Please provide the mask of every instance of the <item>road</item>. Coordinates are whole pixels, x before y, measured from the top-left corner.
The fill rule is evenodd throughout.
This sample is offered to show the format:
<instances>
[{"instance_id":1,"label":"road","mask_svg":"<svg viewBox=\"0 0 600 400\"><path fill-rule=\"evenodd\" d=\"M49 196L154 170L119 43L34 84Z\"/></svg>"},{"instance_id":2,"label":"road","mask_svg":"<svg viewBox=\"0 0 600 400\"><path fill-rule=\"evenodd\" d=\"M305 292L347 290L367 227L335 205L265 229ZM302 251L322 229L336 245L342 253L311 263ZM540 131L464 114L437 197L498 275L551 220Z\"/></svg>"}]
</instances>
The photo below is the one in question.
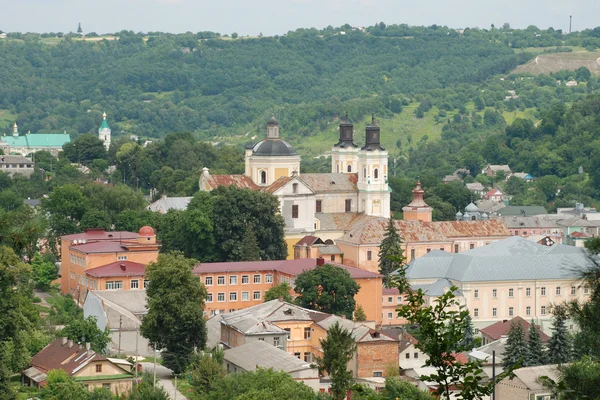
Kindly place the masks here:
<instances>
[{"instance_id":1,"label":"road","mask_svg":"<svg viewBox=\"0 0 600 400\"><path fill-rule=\"evenodd\" d=\"M169 369L157 363L156 376L157 374L157 383L161 385L167 392L170 398L174 400L182 400L186 399L181 392L175 390L172 380L172 371ZM154 363L150 362L141 362L141 364L143 371L148 373L153 374L154 370Z\"/></svg>"}]
</instances>

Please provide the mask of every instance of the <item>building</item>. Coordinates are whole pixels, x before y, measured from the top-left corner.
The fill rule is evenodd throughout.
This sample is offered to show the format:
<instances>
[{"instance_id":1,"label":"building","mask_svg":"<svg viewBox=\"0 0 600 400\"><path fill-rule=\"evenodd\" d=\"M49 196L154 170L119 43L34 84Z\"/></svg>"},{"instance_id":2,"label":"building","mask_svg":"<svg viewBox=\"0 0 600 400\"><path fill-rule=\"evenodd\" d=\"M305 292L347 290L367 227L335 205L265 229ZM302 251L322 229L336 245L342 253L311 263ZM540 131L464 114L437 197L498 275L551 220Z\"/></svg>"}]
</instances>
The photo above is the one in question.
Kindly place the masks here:
<instances>
[{"instance_id":1,"label":"building","mask_svg":"<svg viewBox=\"0 0 600 400\"><path fill-rule=\"evenodd\" d=\"M285 221L285 235L289 251L289 258L293 258L293 246L306 235L318 236L325 240L339 238L349 225L343 223L356 217L369 216L388 218L390 214L390 192L387 181L388 173L388 153L380 144L380 129L373 120L366 128L366 145L360 148L353 142L354 126L346 119L339 124L340 134L339 141L332 147L332 173L320 174L300 174L300 157L289 143L280 138L278 121L272 117L267 123L267 133L265 139L256 144L246 148L245 159L245 173L241 175L211 175L208 169L204 168L199 181L200 190L209 191L222 185L227 186L232 185L271 193L279 199L281 213ZM332 219L340 223L331 223Z\"/></svg>"},{"instance_id":2,"label":"building","mask_svg":"<svg viewBox=\"0 0 600 400\"><path fill-rule=\"evenodd\" d=\"M520 323L527 335L531 325L528 321L519 316L518 316L508 320L499 321L480 330L484 346L485 345L503 338L508 337L509 332L513 323L518 324ZM547 343L551 338L536 325L536 330L538 330L541 339L543 343Z\"/></svg>"},{"instance_id":3,"label":"building","mask_svg":"<svg viewBox=\"0 0 600 400\"><path fill-rule=\"evenodd\" d=\"M63 294L71 294L78 302L83 303L88 290L142 289L145 285L143 280L145 265L157 260L160 244L156 242L156 236L153 229L147 226L142 228L137 233L122 231L116 231L112 232L101 229L89 229L82 233L69 235L61 237L61 290Z\"/></svg>"},{"instance_id":4,"label":"building","mask_svg":"<svg viewBox=\"0 0 600 400\"><path fill-rule=\"evenodd\" d=\"M399 306L403 304L403 295L398 292L400 291L396 288L382 288L382 326L394 326L406 324L406 320L403 318L398 316L397 309Z\"/></svg>"},{"instance_id":5,"label":"building","mask_svg":"<svg viewBox=\"0 0 600 400\"><path fill-rule=\"evenodd\" d=\"M29 132L24 135L19 135L17 123L14 123L13 132L12 136L2 136L0 142L0 147L4 148L6 153L12 153L26 156L32 153L43 150L51 153L55 156L57 156L59 151L62 151L63 144L71 142L70 134L69 136L66 132L62 133L40 133L32 134Z\"/></svg>"},{"instance_id":6,"label":"building","mask_svg":"<svg viewBox=\"0 0 600 400\"><path fill-rule=\"evenodd\" d=\"M555 222L562 231L562 237L563 243L573 246L580 247L584 247L584 243L589 239L598 235L600 226L600 220L588 220L584 215L582 218L575 216L563 219L559 219Z\"/></svg>"},{"instance_id":7,"label":"building","mask_svg":"<svg viewBox=\"0 0 600 400\"><path fill-rule=\"evenodd\" d=\"M336 323L350 331L357 345L357 351L347 366L355 378L386 378L388 367L397 367L398 357L398 340L390 337L363 324L358 324L340 317L299 307L281 300L274 300L227 314L220 314L209 320L209 325L218 325L217 329L208 328L209 335L219 334L219 342L227 349L261 341L279 348L308 363L323 355L320 340L327 336L327 330ZM214 342L215 338L209 338L209 342Z\"/></svg>"},{"instance_id":8,"label":"building","mask_svg":"<svg viewBox=\"0 0 600 400\"><path fill-rule=\"evenodd\" d=\"M131 391L134 374L131 372L132 364L125 360L108 358L91 350L89 345L81 345L65 338L59 338L52 342L32 357L29 368L22 372L23 382L28 386L42 387L46 385L48 372L57 369L62 369L77 382L83 384L90 392L96 388L107 388L114 394L126 394Z\"/></svg>"},{"instance_id":9,"label":"building","mask_svg":"<svg viewBox=\"0 0 600 400\"><path fill-rule=\"evenodd\" d=\"M148 210L160 213L165 214L170 210L177 210L182 211L187 209L188 205L192 198L193 197L168 197L164 194L160 199L150 204L147 208Z\"/></svg>"},{"instance_id":10,"label":"building","mask_svg":"<svg viewBox=\"0 0 600 400\"><path fill-rule=\"evenodd\" d=\"M558 365L543 365L533 367L519 368L512 373L516 376L512 378L505 378L496 384L496 395L498 399L527 400L536 399L534 400L550 399L554 398L551 389L545 387L539 380L540 377L545 376L556 382L559 378Z\"/></svg>"},{"instance_id":11,"label":"building","mask_svg":"<svg viewBox=\"0 0 600 400\"><path fill-rule=\"evenodd\" d=\"M275 285L285 282L294 287L296 277L303 272L317 268L325 263L325 259L303 258L294 260L236 262L202 263L194 268L194 273L200 277L208 292L205 311L210 316L232 312L261 304L264 300L265 293ZM360 290L355 296L356 303L362 306L368 320L381 324L381 305L382 275L338 263L326 262L345 269L360 286Z\"/></svg>"},{"instance_id":12,"label":"building","mask_svg":"<svg viewBox=\"0 0 600 400\"><path fill-rule=\"evenodd\" d=\"M406 370L420 368L424 366L426 360L430 357L414 346L418 344L418 340L408 332L402 332L399 336L399 366L402 370Z\"/></svg>"},{"instance_id":13,"label":"building","mask_svg":"<svg viewBox=\"0 0 600 400\"><path fill-rule=\"evenodd\" d=\"M591 221L600 220L600 213L597 212L596 208L585 207L583 203L576 203L574 208L557 208L557 215L558 215L566 219L574 217L585 218Z\"/></svg>"},{"instance_id":14,"label":"building","mask_svg":"<svg viewBox=\"0 0 600 400\"><path fill-rule=\"evenodd\" d=\"M481 198L485 190L485 187L479 182L475 182L471 183L466 183L465 186L476 198Z\"/></svg>"},{"instance_id":15,"label":"building","mask_svg":"<svg viewBox=\"0 0 600 400\"><path fill-rule=\"evenodd\" d=\"M479 207L472 202L466 206L462 214L459 210L455 215L457 221L470 221L489 220L489 214L479 209Z\"/></svg>"},{"instance_id":16,"label":"building","mask_svg":"<svg viewBox=\"0 0 600 400\"><path fill-rule=\"evenodd\" d=\"M506 177L510 176L512 172L509 166L507 165L488 165L482 170L482 174L485 174L490 177L496 177L497 172L503 172L505 177Z\"/></svg>"},{"instance_id":17,"label":"building","mask_svg":"<svg viewBox=\"0 0 600 400\"><path fill-rule=\"evenodd\" d=\"M492 189L484 195L484 199L493 201L499 203L500 203L504 202L505 196L501 189Z\"/></svg>"},{"instance_id":18,"label":"building","mask_svg":"<svg viewBox=\"0 0 600 400\"><path fill-rule=\"evenodd\" d=\"M522 172L515 172L517 173L513 173L509 176L514 176L521 179L525 180L527 182L532 182L534 179L534 177L528 173Z\"/></svg>"},{"instance_id":19,"label":"building","mask_svg":"<svg viewBox=\"0 0 600 400\"><path fill-rule=\"evenodd\" d=\"M343 263L343 254L337 245L330 239L324 241L315 236L306 236L294 245L294 259L309 258L317 258L321 257L328 262L332 262Z\"/></svg>"},{"instance_id":20,"label":"building","mask_svg":"<svg viewBox=\"0 0 600 400\"><path fill-rule=\"evenodd\" d=\"M589 262L587 254L583 249L564 245L544 246L517 236L482 246L459 254L435 250L410 262L407 268L406 275L412 285L427 285L446 279L460 290L459 299L470 311L475 329L482 329L494 323L519 316L528 321L533 320L544 332L549 332L552 316L549 310L552 304L573 300L586 301L590 295L590 288L581 284L577 271L587 268Z\"/></svg>"},{"instance_id":21,"label":"building","mask_svg":"<svg viewBox=\"0 0 600 400\"><path fill-rule=\"evenodd\" d=\"M550 246L551 246L557 243L549 236L545 235L532 235L534 236L529 236L527 239L535 242L541 245Z\"/></svg>"},{"instance_id":22,"label":"building","mask_svg":"<svg viewBox=\"0 0 600 400\"><path fill-rule=\"evenodd\" d=\"M0 155L0 171L12 176L15 174L20 174L24 176L29 177L33 174L34 170L34 164L32 160L21 155Z\"/></svg>"},{"instance_id":23,"label":"building","mask_svg":"<svg viewBox=\"0 0 600 400\"><path fill-rule=\"evenodd\" d=\"M101 125L98 131L99 137L99 138L103 143L107 151L109 150L111 141L111 130L107 122L107 115L104 111L103 116L103 120Z\"/></svg>"},{"instance_id":24,"label":"building","mask_svg":"<svg viewBox=\"0 0 600 400\"><path fill-rule=\"evenodd\" d=\"M263 341L259 341L224 350L224 363L227 373L234 373L248 371L254 371L259 368L272 369L275 371L282 371L287 373L295 380L303 383L310 387L315 391L319 391L319 375L318 370L315 365L304 361L279 348L267 343Z\"/></svg>"},{"instance_id":25,"label":"building","mask_svg":"<svg viewBox=\"0 0 600 400\"><path fill-rule=\"evenodd\" d=\"M519 216L533 216L544 215L548 214L547 210L541 206L507 206L497 210L497 214L502 217Z\"/></svg>"},{"instance_id":26,"label":"building","mask_svg":"<svg viewBox=\"0 0 600 400\"><path fill-rule=\"evenodd\" d=\"M563 227L558 224L558 221L562 219L562 216L551 214L540 214L542 215L528 216L515 216L501 216L499 217L506 225L511 235L527 238L540 235L549 237L557 244L563 243Z\"/></svg>"}]
</instances>

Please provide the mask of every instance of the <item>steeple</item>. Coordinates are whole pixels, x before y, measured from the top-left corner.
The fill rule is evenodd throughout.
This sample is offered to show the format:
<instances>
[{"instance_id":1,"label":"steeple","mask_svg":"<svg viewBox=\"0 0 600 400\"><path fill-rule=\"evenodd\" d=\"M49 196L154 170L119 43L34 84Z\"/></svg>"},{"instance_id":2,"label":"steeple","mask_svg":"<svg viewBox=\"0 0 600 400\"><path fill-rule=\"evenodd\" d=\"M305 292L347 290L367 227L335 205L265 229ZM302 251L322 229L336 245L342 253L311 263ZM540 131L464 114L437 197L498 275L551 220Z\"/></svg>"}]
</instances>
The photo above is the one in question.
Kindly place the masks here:
<instances>
[{"instance_id":1,"label":"steeple","mask_svg":"<svg viewBox=\"0 0 600 400\"><path fill-rule=\"evenodd\" d=\"M432 208L428 206L425 202L423 198L424 194L424 190L422 189L420 180L418 179L416 186L413 190L413 200L407 206L403 207L404 220L419 220L428 222L432 221Z\"/></svg>"},{"instance_id":2,"label":"steeple","mask_svg":"<svg viewBox=\"0 0 600 400\"><path fill-rule=\"evenodd\" d=\"M14 137L18 137L19 136L17 123L15 121L15 123L13 127L13 135Z\"/></svg>"},{"instance_id":3,"label":"steeple","mask_svg":"<svg viewBox=\"0 0 600 400\"><path fill-rule=\"evenodd\" d=\"M385 150L380 144L380 129L377 125L375 120L375 116L373 114L371 124L366 126L366 144L360 149L370 151L376 150Z\"/></svg>"},{"instance_id":4,"label":"steeple","mask_svg":"<svg viewBox=\"0 0 600 400\"><path fill-rule=\"evenodd\" d=\"M103 118L101 126L98 131L100 140L102 140L107 150L109 149L111 141L111 130L108 124L107 119L107 115L104 111L103 116Z\"/></svg>"},{"instance_id":5,"label":"steeple","mask_svg":"<svg viewBox=\"0 0 600 400\"><path fill-rule=\"evenodd\" d=\"M339 126L339 130L340 134L338 143L333 146L338 147L344 148L349 147L357 147L353 141L353 124L349 122L348 118L348 114L346 111L345 119L341 122Z\"/></svg>"},{"instance_id":6,"label":"steeple","mask_svg":"<svg viewBox=\"0 0 600 400\"><path fill-rule=\"evenodd\" d=\"M274 118L276 117L272 116L267 123L267 134L266 138L269 139L279 139L279 126L278 121Z\"/></svg>"}]
</instances>

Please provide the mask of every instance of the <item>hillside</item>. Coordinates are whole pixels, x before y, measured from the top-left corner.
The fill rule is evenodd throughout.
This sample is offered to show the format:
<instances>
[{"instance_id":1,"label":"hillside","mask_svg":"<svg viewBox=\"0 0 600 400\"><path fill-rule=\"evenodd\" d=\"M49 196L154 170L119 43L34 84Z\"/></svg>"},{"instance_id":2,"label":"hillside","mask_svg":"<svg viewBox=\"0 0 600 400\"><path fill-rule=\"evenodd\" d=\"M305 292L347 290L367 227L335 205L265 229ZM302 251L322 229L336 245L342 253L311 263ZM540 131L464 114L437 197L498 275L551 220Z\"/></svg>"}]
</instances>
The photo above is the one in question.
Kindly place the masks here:
<instances>
[{"instance_id":1,"label":"hillside","mask_svg":"<svg viewBox=\"0 0 600 400\"><path fill-rule=\"evenodd\" d=\"M582 67L588 68L593 74L600 75L600 52L577 51L575 52L566 52L537 55L535 58L523 65L518 66L512 71L515 73L529 73L534 75L555 73L561 71L567 70L574 71Z\"/></svg>"}]
</instances>

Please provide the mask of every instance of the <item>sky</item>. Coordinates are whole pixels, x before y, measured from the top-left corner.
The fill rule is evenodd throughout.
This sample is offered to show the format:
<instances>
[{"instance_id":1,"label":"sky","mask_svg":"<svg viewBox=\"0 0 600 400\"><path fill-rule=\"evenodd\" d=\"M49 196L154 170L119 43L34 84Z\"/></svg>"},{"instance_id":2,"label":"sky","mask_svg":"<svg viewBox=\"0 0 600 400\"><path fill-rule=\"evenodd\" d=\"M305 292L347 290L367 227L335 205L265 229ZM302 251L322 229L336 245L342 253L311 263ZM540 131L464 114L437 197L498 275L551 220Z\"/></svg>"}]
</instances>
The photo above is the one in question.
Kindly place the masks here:
<instances>
[{"instance_id":1,"label":"sky","mask_svg":"<svg viewBox=\"0 0 600 400\"><path fill-rule=\"evenodd\" d=\"M140 32L157 31L178 33L185 32L214 31L222 34L257 35L261 33L265 35L281 34L300 28L323 28L329 25L338 26L348 23L353 26L369 26L381 21L387 24L431 25L435 24L458 28L472 27L489 28L492 23L498 27L507 22L514 28L524 28L530 25L546 28L569 30L569 15L573 15L573 31L600 26L600 0L592 0L362 0L0 0L0 30L8 32L75 32L79 22L85 32L107 33L125 30Z\"/></svg>"}]
</instances>

